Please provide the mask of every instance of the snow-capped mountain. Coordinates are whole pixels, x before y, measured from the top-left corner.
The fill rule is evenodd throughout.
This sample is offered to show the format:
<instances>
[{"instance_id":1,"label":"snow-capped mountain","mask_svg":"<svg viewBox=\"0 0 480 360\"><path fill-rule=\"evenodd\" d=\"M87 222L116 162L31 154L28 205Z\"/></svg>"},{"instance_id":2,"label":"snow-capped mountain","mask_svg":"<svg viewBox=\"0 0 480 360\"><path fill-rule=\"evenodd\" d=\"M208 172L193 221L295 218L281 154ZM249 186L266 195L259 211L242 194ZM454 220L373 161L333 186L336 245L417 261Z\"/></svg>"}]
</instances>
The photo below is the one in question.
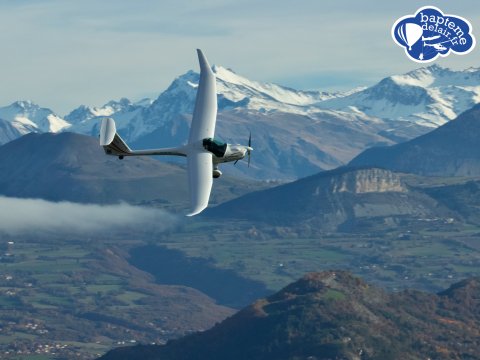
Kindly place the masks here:
<instances>
[{"instance_id":1,"label":"snow-capped mountain","mask_svg":"<svg viewBox=\"0 0 480 360\"><path fill-rule=\"evenodd\" d=\"M217 78L217 91L222 95L220 107L225 108L242 106L251 110L256 110L265 113L273 111L280 111L288 113L307 114L313 104L329 99L344 96L344 93L331 93L316 91L306 91L296 90L270 83L262 83L250 80L237 74L233 71L220 66L214 66L213 69Z\"/></svg>"},{"instance_id":2,"label":"snow-capped mountain","mask_svg":"<svg viewBox=\"0 0 480 360\"><path fill-rule=\"evenodd\" d=\"M60 132L70 127L70 123L57 115L51 110L47 108L43 108L29 101L18 101L4 107L0 107L0 118L9 122L22 135L31 132Z\"/></svg>"},{"instance_id":3,"label":"snow-capped mountain","mask_svg":"<svg viewBox=\"0 0 480 360\"><path fill-rule=\"evenodd\" d=\"M436 66L421 68L402 75L395 75L384 79L372 87L356 89L342 93L297 90L273 84L252 81L224 67L213 66L217 81L219 113L216 133L220 138L232 143L245 142L251 131L255 150L248 174L257 178L296 178L345 164L368 147L391 144L411 139L432 129L450 120L480 101L480 69L454 71ZM80 106L62 119L50 110L28 102L18 102L0 109L0 117L9 122L18 133L70 131L97 136L100 119L106 116L113 117L123 138L134 148L160 147L177 145L187 140L200 74L190 71L175 79L169 87L154 101L147 98L135 103L127 99L110 102L101 107ZM226 171L241 172L245 173L247 169L241 163L234 167L225 167ZM10 130L9 135L3 135L3 139L10 139L16 134Z\"/></svg>"},{"instance_id":4,"label":"snow-capped mountain","mask_svg":"<svg viewBox=\"0 0 480 360\"><path fill-rule=\"evenodd\" d=\"M132 103L129 99L123 98L118 101L111 101L101 107L91 107L83 105L80 106L65 116L65 119L73 125L69 130L70 131L85 134L93 135L98 133L98 128L100 120L104 117L114 117L119 128L124 128L128 126L134 117L146 107L150 106L152 103L152 99L143 99L138 102Z\"/></svg>"},{"instance_id":5,"label":"snow-capped mountain","mask_svg":"<svg viewBox=\"0 0 480 360\"><path fill-rule=\"evenodd\" d=\"M333 110L340 110L355 113L360 113L388 120L402 120L430 128L435 128L455 118L461 113L480 102L480 68L472 68L462 71L456 71L441 67L437 65L418 69L402 75L396 75L383 79L377 84L371 87L342 98L329 99L316 104L320 107Z\"/></svg>"},{"instance_id":6,"label":"snow-capped mountain","mask_svg":"<svg viewBox=\"0 0 480 360\"><path fill-rule=\"evenodd\" d=\"M319 109L315 104L323 100L346 95L339 93L327 93L316 91L300 91L272 84L267 84L251 81L223 67L215 66L214 70L216 74L219 112L216 135L220 138L231 143L246 143L250 131L254 140L255 156L251 168L247 170L241 163L235 167L226 166L221 170L227 172L240 171L257 178L296 178L341 165L352 156L368 146L394 143L386 136L379 134L382 130L387 130L388 126L383 121L363 115ZM174 80L170 86L155 100L151 106L143 110L125 127L118 126L120 134L129 141L134 148L148 148L162 146L172 146L185 142L188 138L191 116L194 106L199 77L197 73L190 71Z\"/></svg>"},{"instance_id":7,"label":"snow-capped mountain","mask_svg":"<svg viewBox=\"0 0 480 360\"><path fill-rule=\"evenodd\" d=\"M214 74L216 74L219 112L234 109L242 109L267 114L278 112L302 115L319 112L320 110L313 105L324 100L347 95L351 93L331 93L316 91L306 91L296 90L274 84L252 81L235 73L231 70L220 66L213 66ZM179 132L178 125L172 124L173 129L165 129L164 126L184 115L190 116L193 111L199 78L199 74L194 71L190 71L176 78L168 88L149 106L145 106L140 112L134 113L130 110L126 121L121 121L125 118L118 115L125 114L125 110L108 114L116 120L118 128L126 139L134 141L161 128L175 136ZM72 130L84 133L91 133L91 129L87 125L93 122L85 121L86 128L72 128ZM70 114L66 118L70 121Z\"/></svg>"}]
</instances>

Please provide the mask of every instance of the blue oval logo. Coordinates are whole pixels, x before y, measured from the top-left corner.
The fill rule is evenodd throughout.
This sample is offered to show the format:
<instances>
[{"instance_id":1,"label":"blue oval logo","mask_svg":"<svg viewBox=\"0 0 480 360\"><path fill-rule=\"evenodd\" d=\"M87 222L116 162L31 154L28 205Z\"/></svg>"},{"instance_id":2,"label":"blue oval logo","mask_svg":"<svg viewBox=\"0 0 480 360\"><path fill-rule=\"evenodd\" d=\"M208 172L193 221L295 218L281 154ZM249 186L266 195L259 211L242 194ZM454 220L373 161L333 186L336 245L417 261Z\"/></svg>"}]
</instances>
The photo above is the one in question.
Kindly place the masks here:
<instances>
[{"instance_id":1,"label":"blue oval logo","mask_svg":"<svg viewBox=\"0 0 480 360\"><path fill-rule=\"evenodd\" d=\"M472 26L469 21L462 17L456 15L446 14L436 7L432 6L426 6L421 8L413 15L407 15L402 17L395 22L392 28L392 36L394 40L399 46L403 47L408 57L414 61L422 63L434 61L440 56L445 57L452 53L459 55L464 55L472 51L475 46L475 38L472 33Z\"/></svg>"}]
</instances>

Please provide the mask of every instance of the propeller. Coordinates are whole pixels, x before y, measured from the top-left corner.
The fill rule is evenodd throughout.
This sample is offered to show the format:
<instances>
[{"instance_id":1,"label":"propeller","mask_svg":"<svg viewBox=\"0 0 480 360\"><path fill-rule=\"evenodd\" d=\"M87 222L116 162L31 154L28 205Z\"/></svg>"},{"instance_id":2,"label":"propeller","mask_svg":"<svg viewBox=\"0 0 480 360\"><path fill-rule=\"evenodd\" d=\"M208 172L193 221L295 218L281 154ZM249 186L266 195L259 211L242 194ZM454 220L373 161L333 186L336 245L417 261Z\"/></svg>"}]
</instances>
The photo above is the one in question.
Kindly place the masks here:
<instances>
[{"instance_id":1,"label":"propeller","mask_svg":"<svg viewBox=\"0 0 480 360\"><path fill-rule=\"evenodd\" d=\"M249 136L247 152L248 156L248 167L250 167L251 151L254 149L252 148L251 147L251 131L249 135Z\"/></svg>"},{"instance_id":2,"label":"propeller","mask_svg":"<svg viewBox=\"0 0 480 360\"><path fill-rule=\"evenodd\" d=\"M248 159L248 167L250 167L251 150L252 152L253 148L251 146L251 133L250 131L249 137L247 149ZM234 163L235 166L239 160L236 160Z\"/></svg>"}]
</instances>

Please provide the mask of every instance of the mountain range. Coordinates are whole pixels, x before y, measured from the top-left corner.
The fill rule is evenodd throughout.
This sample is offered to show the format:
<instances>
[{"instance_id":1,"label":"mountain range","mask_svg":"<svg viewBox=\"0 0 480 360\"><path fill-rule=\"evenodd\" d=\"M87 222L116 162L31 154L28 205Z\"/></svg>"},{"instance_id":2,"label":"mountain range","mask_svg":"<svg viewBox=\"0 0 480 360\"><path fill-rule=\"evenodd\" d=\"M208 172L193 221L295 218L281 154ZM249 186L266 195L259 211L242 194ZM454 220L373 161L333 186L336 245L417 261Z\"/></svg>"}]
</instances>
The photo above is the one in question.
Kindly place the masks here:
<instances>
[{"instance_id":1,"label":"mountain range","mask_svg":"<svg viewBox=\"0 0 480 360\"><path fill-rule=\"evenodd\" d=\"M349 164L353 166L374 166L401 172L406 172L429 176L480 176L480 149L478 137L480 130L480 105L475 105L474 107L464 112L454 121L448 123L429 133L406 142L387 147L379 147L366 150L352 160Z\"/></svg>"},{"instance_id":2,"label":"mountain range","mask_svg":"<svg viewBox=\"0 0 480 360\"><path fill-rule=\"evenodd\" d=\"M463 281L436 295L410 290L397 293L388 293L344 271L327 271L320 273L312 273L289 285L272 296L259 300L205 332L193 334L177 340L170 341L164 346L144 345L114 349L99 359L108 360L149 360L242 359L261 360L274 359L278 360L309 359L323 360L340 359L480 359L478 349L480 345L478 336L480 320L480 280L476 278Z\"/></svg>"},{"instance_id":3,"label":"mountain range","mask_svg":"<svg viewBox=\"0 0 480 360\"><path fill-rule=\"evenodd\" d=\"M299 223L312 225L316 228L330 231L345 230L367 219L378 218L416 219L423 218L448 218L479 219L473 206L479 180L471 179L480 176L480 151L477 136L480 132L480 105L476 105L460 115L456 120L449 122L430 132L407 142L385 147L375 147L368 149L356 157L346 166L323 172L272 188L250 193L207 210L206 215L216 218L236 218L268 222L279 225L287 223L292 224ZM451 180L436 184L429 178L416 179L413 186L404 181L407 173L425 177L458 177L455 181ZM466 184L460 184L462 177L471 180Z\"/></svg>"},{"instance_id":4,"label":"mountain range","mask_svg":"<svg viewBox=\"0 0 480 360\"><path fill-rule=\"evenodd\" d=\"M477 182L446 186L413 186L405 181L403 173L443 176L480 176L480 155L475 134L480 130L480 107L477 105L454 120L433 131L408 142L384 148L372 148L356 158L347 166L319 173L279 186L271 182L256 182L225 176L215 181L212 194L211 206L204 215L219 219L243 219L280 224L307 224L326 231L347 230L371 219L390 218L402 219L439 218L476 219L474 204L466 205L467 194L475 192ZM67 132L25 135L0 147L3 155L0 159L0 193L7 196L42 198L55 201L65 200L78 202L111 203L126 201L130 203L159 206L178 211L189 206L184 165L171 164L149 158L130 158L122 160L105 155L94 137ZM430 180L415 180L429 184ZM286 158L284 166L289 166Z\"/></svg>"},{"instance_id":5,"label":"mountain range","mask_svg":"<svg viewBox=\"0 0 480 360\"><path fill-rule=\"evenodd\" d=\"M236 167L226 166L222 169L231 174L240 174L259 179L296 179L346 164L362 151L370 147L390 145L421 135L449 121L478 102L480 94L480 69L469 69L462 71L454 71L434 65L412 71L406 74L391 76L368 88L359 88L346 92L301 91L273 84L252 81L225 67L213 66L217 79L219 114L217 129L218 137L234 143L245 143L251 131L255 150L250 170L241 161ZM115 119L120 133L132 147L158 147L175 145L186 141L199 77L198 73L190 71L175 79L169 87L155 100L145 99L135 102L125 99L110 102L101 107L81 106L62 117L29 101L20 101L0 109L0 142L5 143L27 132L53 132L68 131L97 136L100 117L110 116Z\"/></svg>"},{"instance_id":6,"label":"mountain range","mask_svg":"<svg viewBox=\"0 0 480 360\"><path fill-rule=\"evenodd\" d=\"M0 107L0 119L7 121L22 135L32 132L50 132L54 133L59 132L69 127L70 123L56 114L51 110L47 108L43 108L36 104L30 101L17 101L8 106Z\"/></svg>"},{"instance_id":7,"label":"mountain range","mask_svg":"<svg viewBox=\"0 0 480 360\"><path fill-rule=\"evenodd\" d=\"M330 109L342 110L355 113L359 112L366 115L389 120L404 121L425 127L435 128L456 118L459 114L475 105L480 99L480 68L470 68L463 71L455 71L435 65L415 70L402 75L396 75L385 78L373 86L341 98L326 100L318 105Z\"/></svg>"}]
</instances>

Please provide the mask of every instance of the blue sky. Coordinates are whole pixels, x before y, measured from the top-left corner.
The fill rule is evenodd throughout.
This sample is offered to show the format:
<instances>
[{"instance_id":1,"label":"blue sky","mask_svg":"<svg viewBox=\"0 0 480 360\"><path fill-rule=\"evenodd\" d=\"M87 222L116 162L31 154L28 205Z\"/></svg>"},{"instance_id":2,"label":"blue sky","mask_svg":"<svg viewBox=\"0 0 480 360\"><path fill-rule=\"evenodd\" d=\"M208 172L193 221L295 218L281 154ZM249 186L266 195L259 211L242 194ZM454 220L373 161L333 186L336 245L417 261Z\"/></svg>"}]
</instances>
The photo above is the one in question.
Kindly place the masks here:
<instances>
[{"instance_id":1,"label":"blue sky","mask_svg":"<svg viewBox=\"0 0 480 360\"><path fill-rule=\"evenodd\" d=\"M308 0L245 1L212 0L196 1L184 0L164 1L142 0L130 1L114 0L0 0L0 32L1 46L0 67L2 83L0 90L0 105L6 105L16 100L30 99L63 115L81 104L99 106L110 100L125 97L137 100L145 96L155 97L168 86L174 78L189 70L198 68L195 49L202 48L212 63L232 68L238 73L254 80L274 82L296 88L325 90L350 88L360 85L371 85L386 76L418 68L391 39L390 30L395 20L403 15L412 14L423 5L435 5L445 12L466 17L472 24L478 42L480 35L480 8L476 0L443 1L425 2L406 0L395 2L342 0L330 1ZM466 56L450 56L434 63L456 69L480 66L478 47Z\"/></svg>"}]
</instances>

